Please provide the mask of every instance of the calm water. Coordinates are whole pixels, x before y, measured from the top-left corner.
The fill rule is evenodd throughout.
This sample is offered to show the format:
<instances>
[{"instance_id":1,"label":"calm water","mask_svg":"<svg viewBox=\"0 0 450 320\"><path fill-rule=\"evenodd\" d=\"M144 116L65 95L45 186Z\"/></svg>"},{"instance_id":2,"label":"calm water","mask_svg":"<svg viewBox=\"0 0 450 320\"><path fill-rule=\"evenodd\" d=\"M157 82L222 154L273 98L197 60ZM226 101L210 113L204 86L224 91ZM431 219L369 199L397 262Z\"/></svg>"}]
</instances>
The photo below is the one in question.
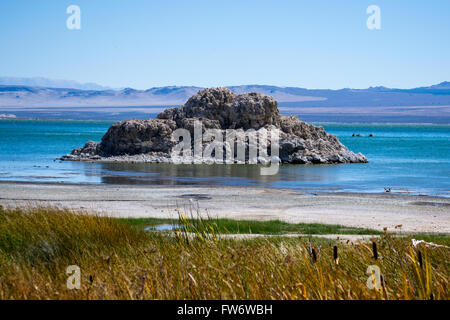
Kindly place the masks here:
<instances>
[{"instance_id":1,"label":"calm water","mask_svg":"<svg viewBox=\"0 0 450 320\"><path fill-rule=\"evenodd\" d=\"M383 192L384 187L391 187L393 192L404 193L450 196L450 125L416 125L358 124L324 124L325 130L336 135L350 150L364 153L371 162L367 164L326 165L283 165L276 176L259 176L259 167L248 165L200 165L124 164L102 164L54 161L53 160L90 140L99 141L112 122L108 121L16 120L0 120L0 181L20 181L105 184L201 185L210 184L262 186L303 189L309 192L327 191L372 192ZM352 133L360 133L366 137L353 137ZM374 134L373 138L367 137L370 133Z\"/></svg>"}]
</instances>

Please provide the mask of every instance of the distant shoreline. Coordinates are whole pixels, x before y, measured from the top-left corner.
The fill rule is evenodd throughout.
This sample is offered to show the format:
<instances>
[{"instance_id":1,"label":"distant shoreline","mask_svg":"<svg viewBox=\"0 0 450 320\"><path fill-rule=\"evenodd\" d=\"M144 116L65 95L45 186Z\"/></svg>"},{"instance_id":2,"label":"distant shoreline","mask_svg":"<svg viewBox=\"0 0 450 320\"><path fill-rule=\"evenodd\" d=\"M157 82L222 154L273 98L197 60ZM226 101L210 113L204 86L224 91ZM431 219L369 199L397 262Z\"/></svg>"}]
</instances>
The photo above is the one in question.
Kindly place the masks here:
<instances>
[{"instance_id":1,"label":"distant shoreline","mask_svg":"<svg viewBox=\"0 0 450 320\"><path fill-rule=\"evenodd\" d=\"M447 122L445 118L438 122L426 122L426 120L422 121L402 122L396 122L382 121L378 120L372 121L367 120L365 121L338 121L316 120L310 120L301 115L298 115L301 120L308 122L315 125L387 125L394 125L403 126L411 125L444 126L450 126L450 117ZM0 117L0 120L13 120L36 121L69 121L92 122L106 122L111 123L135 118L143 120L153 118L150 113L145 115L141 114L135 114L129 116L118 119L90 118L77 118L61 117L63 118L55 117L33 117L17 116L17 114L15 118L4 117ZM318 118L322 117L322 115L317 115Z\"/></svg>"}]
</instances>

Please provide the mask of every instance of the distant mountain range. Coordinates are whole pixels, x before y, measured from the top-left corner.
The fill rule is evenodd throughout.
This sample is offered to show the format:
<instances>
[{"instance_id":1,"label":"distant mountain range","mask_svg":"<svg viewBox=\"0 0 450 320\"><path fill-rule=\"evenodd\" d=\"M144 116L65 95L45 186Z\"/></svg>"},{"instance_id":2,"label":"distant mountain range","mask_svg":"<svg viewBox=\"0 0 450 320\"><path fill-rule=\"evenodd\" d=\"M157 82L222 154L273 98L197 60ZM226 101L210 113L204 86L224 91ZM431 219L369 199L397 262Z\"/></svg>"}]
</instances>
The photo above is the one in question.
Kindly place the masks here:
<instances>
[{"instance_id":1,"label":"distant mountain range","mask_svg":"<svg viewBox=\"0 0 450 320\"><path fill-rule=\"evenodd\" d=\"M5 107L102 107L115 106L119 107L148 106L174 106L183 104L191 96L203 88L198 87L180 86L157 87L146 90L137 90L130 88L116 90L100 86L96 84L81 84L73 81L59 80L51 80L43 78L0 78L0 112ZM372 107L381 106L450 106L450 82L443 82L436 85L411 89L397 89L382 87L371 87L367 89L342 89L338 90L316 89L308 89L292 87L282 87L262 85L245 85L228 87L236 93L258 92L273 96L277 100L284 105L288 104L293 107L361 107L368 106Z\"/></svg>"},{"instance_id":2,"label":"distant mountain range","mask_svg":"<svg viewBox=\"0 0 450 320\"><path fill-rule=\"evenodd\" d=\"M4 85L11 86L9 85L22 86L34 87L53 88L68 88L84 90L108 90L112 88L99 85L95 83L80 83L76 81L52 79L40 77L23 78L17 77L0 77L0 85Z\"/></svg>"}]
</instances>

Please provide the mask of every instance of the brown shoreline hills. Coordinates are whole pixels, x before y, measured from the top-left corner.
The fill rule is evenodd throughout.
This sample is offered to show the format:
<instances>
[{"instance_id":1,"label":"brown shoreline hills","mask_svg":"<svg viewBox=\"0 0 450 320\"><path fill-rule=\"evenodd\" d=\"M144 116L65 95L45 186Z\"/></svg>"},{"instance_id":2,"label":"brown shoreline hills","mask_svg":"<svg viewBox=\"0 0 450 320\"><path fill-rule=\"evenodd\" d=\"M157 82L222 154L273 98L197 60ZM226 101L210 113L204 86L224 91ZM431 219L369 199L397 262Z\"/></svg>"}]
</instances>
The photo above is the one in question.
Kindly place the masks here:
<instances>
[{"instance_id":1,"label":"brown shoreline hills","mask_svg":"<svg viewBox=\"0 0 450 320\"><path fill-rule=\"evenodd\" d=\"M309 163L319 164L334 163L363 163L368 162L367 158L360 153L356 154L350 151L340 143L336 136L325 132L323 128L306 123L300 120L295 116L282 116L279 111L277 102L273 97L257 93L237 94L226 88L211 88L202 90L190 98L183 106L176 108L169 108L158 115L156 119L142 120L128 120L119 122L112 125L103 137L101 142L88 141L84 147L73 150L71 154L63 156L61 160L82 161L106 161L143 162L171 162L170 156L173 147L180 142L172 139L172 133L179 128L187 129L193 134L195 121L201 121L203 131L207 129L215 129L222 130L225 138L227 129L234 129L240 132L251 129L258 130L265 127L269 132L275 128L279 129L279 158L282 163L304 164ZM203 142L203 148L210 143ZM248 141L246 141L246 150L248 150Z\"/></svg>"}]
</instances>

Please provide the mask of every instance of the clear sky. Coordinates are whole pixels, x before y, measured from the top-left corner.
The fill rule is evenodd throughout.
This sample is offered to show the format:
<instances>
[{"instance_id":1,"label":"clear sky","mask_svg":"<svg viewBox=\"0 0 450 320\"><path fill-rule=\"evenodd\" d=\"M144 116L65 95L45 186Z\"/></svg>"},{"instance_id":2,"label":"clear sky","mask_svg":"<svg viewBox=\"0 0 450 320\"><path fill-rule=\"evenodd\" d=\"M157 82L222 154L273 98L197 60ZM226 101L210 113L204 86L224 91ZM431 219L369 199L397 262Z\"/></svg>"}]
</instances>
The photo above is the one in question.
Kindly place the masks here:
<instances>
[{"instance_id":1,"label":"clear sky","mask_svg":"<svg viewBox=\"0 0 450 320\"><path fill-rule=\"evenodd\" d=\"M344 1L328 0L141 0L0 0L0 76L29 77L37 76L97 83L105 86L144 88L169 85L220 86L247 84L264 84L313 88L361 88L380 85L391 87L407 88L450 81L450 0L348 0ZM70 30L66 27L67 7L74 4L81 8L81 30ZM381 12L381 30L369 30L366 25L368 5L379 5Z\"/></svg>"}]
</instances>

